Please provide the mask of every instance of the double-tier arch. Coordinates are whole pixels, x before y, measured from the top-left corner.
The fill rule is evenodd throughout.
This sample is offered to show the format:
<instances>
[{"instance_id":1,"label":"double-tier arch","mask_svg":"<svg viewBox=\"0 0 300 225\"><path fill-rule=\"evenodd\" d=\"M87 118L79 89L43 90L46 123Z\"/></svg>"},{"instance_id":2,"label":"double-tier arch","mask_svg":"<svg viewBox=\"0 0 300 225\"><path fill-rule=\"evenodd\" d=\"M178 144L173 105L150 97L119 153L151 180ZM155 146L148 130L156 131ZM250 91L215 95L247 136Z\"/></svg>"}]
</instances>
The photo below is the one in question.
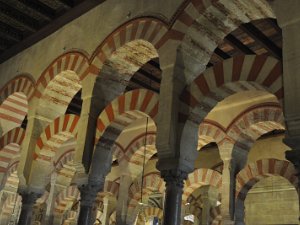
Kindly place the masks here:
<instances>
[{"instance_id":1,"label":"double-tier arch","mask_svg":"<svg viewBox=\"0 0 300 225\"><path fill-rule=\"evenodd\" d=\"M229 96L239 92L256 90L270 92L276 96L279 100L282 99L282 70L280 61L272 57L248 55L246 56L238 56L224 61L207 70L201 74L188 86L184 90L181 95L181 104L180 111L178 116L179 120L179 125L181 129L180 148L181 155L192 162L197 148L196 136L198 132L198 127L210 111L215 107L217 103Z\"/></svg>"}]
</instances>

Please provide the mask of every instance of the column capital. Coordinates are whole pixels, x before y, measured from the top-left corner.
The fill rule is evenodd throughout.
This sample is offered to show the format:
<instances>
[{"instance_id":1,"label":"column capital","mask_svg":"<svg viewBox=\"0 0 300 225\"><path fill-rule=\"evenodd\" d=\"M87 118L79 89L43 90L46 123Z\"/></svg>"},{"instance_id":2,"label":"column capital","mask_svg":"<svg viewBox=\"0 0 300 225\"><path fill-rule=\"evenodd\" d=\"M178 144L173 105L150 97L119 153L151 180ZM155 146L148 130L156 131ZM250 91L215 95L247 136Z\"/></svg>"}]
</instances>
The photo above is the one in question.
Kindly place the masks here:
<instances>
[{"instance_id":1,"label":"column capital","mask_svg":"<svg viewBox=\"0 0 300 225\"><path fill-rule=\"evenodd\" d=\"M168 170L165 170L161 171L161 176L165 181L167 185L174 185L178 187L183 188L184 184L184 180L186 180L188 176L188 173L185 171L178 169L172 169Z\"/></svg>"},{"instance_id":2,"label":"column capital","mask_svg":"<svg viewBox=\"0 0 300 225\"><path fill-rule=\"evenodd\" d=\"M174 171L183 171L188 174L194 171L194 166L192 163L192 162L179 158L159 158L158 163L157 161L156 167L160 172L165 171L173 170Z\"/></svg>"}]
</instances>

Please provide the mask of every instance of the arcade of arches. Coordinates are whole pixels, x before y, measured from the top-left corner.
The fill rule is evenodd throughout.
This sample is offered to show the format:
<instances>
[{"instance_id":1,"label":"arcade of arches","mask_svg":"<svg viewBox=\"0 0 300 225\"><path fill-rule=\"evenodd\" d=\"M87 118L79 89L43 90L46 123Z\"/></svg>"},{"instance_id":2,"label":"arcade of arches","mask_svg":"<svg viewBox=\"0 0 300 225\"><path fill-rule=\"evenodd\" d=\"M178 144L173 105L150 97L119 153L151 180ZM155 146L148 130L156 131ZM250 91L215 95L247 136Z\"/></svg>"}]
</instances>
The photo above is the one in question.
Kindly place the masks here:
<instances>
[{"instance_id":1,"label":"arcade of arches","mask_svg":"<svg viewBox=\"0 0 300 225\"><path fill-rule=\"evenodd\" d=\"M1 64L0 94L1 98L0 115L0 224L88 225L93 224L111 225L156 224L172 225L187 224L216 225L299 224L299 206L300 126L300 44L300 0L151 0L107 0L54 33Z\"/></svg>"}]
</instances>

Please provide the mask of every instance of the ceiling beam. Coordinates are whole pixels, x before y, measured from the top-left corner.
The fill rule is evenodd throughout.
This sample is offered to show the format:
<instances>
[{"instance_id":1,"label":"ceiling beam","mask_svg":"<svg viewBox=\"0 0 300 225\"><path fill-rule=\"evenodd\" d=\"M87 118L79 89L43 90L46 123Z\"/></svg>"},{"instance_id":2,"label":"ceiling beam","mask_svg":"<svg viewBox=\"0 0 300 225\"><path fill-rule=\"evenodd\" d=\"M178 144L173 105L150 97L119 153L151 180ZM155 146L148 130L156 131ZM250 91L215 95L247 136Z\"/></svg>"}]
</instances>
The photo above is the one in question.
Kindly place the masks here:
<instances>
[{"instance_id":1,"label":"ceiling beam","mask_svg":"<svg viewBox=\"0 0 300 225\"><path fill-rule=\"evenodd\" d=\"M1 35L0 40L0 44L2 47L6 46L6 49L10 47L12 45L16 43L15 41L9 40L8 41L5 37L4 38L2 33L0 29L0 37Z\"/></svg>"},{"instance_id":2,"label":"ceiling beam","mask_svg":"<svg viewBox=\"0 0 300 225\"><path fill-rule=\"evenodd\" d=\"M29 8L37 13L45 19L49 21L53 20L55 17L55 10L45 5L38 1L34 0L19 0L23 5Z\"/></svg>"},{"instance_id":3,"label":"ceiling beam","mask_svg":"<svg viewBox=\"0 0 300 225\"><path fill-rule=\"evenodd\" d=\"M130 81L146 89L152 90L153 91L157 93L160 91L156 89L152 87L152 86L145 83L139 80L134 77L132 77Z\"/></svg>"},{"instance_id":4,"label":"ceiling beam","mask_svg":"<svg viewBox=\"0 0 300 225\"><path fill-rule=\"evenodd\" d=\"M256 27L252 24L251 23L247 23L240 26L240 30L241 29L245 32L253 39L261 45L267 50L275 57L279 59L283 58L282 57L282 50L277 46L265 35Z\"/></svg>"},{"instance_id":5,"label":"ceiling beam","mask_svg":"<svg viewBox=\"0 0 300 225\"><path fill-rule=\"evenodd\" d=\"M214 65L213 63L209 62L208 61L207 67L210 67Z\"/></svg>"},{"instance_id":6,"label":"ceiling beam","mask_svg":"<svg viewBox=\"0 0 300 225\"><path fill-rule=\"evenodd\" d=\"M158 78L147 71L143 69L143 66L142 68L138 70L135 74L139 76L143 76L147 78L152 80L152 81L157 83L159 84L161 83L161 79Z\"/></svg>"},{"instance_id":7,"label":"ceiling beam","mask_svg":"<svg viewBox=\"0 0 300 225\"><path fill-rule=\"evenodd\" d=\"M80 110L72 108L73 107L69 107L68 109L67 107L66 114L71 114L80 115L81 111L81 107Z\"/></svg>"},{"instance_id":8,"label":"ceiling beam","mask_svg":"<svg viewBox=\"0 0 300 225\"><path fill-rule=\"evenodd\" d=\"M214 52L219 58L223 59L227 59L231 57L231 56L219 48L216 48Z\"/></svg>"},{"instance_id":9,"label":"ceiling beam","mask_svg":"<svg viewBox=\"0 0 300 225\"><path fill-rule=\"evenodd\" d=\"M63 5L66 9L70 9L70 8L74 7L74 1L70 0L56 0Z\"/></svg>"},{"instance_id":10,"label":"ceiling beam","mask_svg":"<svg viewBox=\"0 0 300 225\"><path fill-rule=\"evenodd\" d=\"M0 57L0 63L2 63L10 58L15 55L36 43L50 35L66 24L79 17L93 8L100 4L104 2L106 0L86 0L81 3L77 5L73 8L54 20L52 22L45 26L35 33L26 38L6 51L1 54ZM37 2L38 1L28 0L18 0L20 1L24 4L29 5L27 4L33 5L33 2Z\"/></svg>"},{"instance_id":11,"label":"ceiling beam","mask_svg":"<svg viewBox=\"0 0 300 225\"><path fill-rule=\"evenodd\" d=\"M269 18L265 19L270 23L268 24L271 24L274 29L279 33L281 34L282 32L282 30L279 26L276 20L276 19Z\"/></svg>"},{"instance_id":12,"label":"ceiling beam","mask_svg":"<svg viewBox=\"0 0 300 225\"><path fill-rule=\"evenodd\" d=\"M59 2L65 6L65 7L72 8L79 4L83 2L85 0L56 0Z\"/></svg>"},{"instance_id":13,"label":"ceiling beam","mask_svg":"<svg viewBox=\"0 0 300 225\"><path fill-rule=\"evenodd\" d=\"M250 54L254 54L256 53L252 51L249 47L245 45L237 38L233 35L232 34L228 34L225 38L226 42L227 42L235 48L241 52L248 55Z\"/></svg>"},{"instance_id":14,"label":"ceiling beam","mask_svg":"<svg viewBox=\"0 0 300 225\"><path fill-rule=\"evenodd\" d=\"M37 31L40 27L38 22L27 15L23 13L9 5L5 3L1 2L0 7L0 14L5 17L19 24L26 29L32 32L33 32ZM5 21L2 22L6 23Z\"/></svg>"},{"instance_id":15,"label":"ceiling beam","mask_svg":"<svg viewBox=\"0 0 300 225\"><path fill-rule=\"evenodd\" d=\"M2 38L18 42L22 40L22 36L21 31L18 30L13 27L10 27L12 26L6 24L1 21L0 22L0 31Z\"/></svg>"}]
</instances>

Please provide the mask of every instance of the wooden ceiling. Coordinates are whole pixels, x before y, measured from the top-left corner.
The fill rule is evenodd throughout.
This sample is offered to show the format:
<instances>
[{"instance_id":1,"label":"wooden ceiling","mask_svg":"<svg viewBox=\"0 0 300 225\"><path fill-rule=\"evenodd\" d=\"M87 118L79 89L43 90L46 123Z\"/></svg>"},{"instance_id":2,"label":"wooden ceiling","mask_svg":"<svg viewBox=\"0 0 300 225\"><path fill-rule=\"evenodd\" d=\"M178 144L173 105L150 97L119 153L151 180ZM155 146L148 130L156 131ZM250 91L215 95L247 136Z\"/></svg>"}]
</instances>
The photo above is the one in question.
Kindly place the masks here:
<instances>
[{"instance_id":1,"label":"wooden ceiling","mask_svg":"<svg viewBox=\"0 0 300 225\"><path fill-rule=\"evenodd\" d=\"M51 34L64 25L83 14L104 1L105 0L0 0L0 63L1 63L23 50Z\"/></svg>"},{"instance_id":2,"label":"wooden ceiling","mask_svg":"<svg viewBox=\"0 0 300 225\"><path fill-rule=\"evenodd\" d=\"M254 54L259 55L266 54L274 57L281 60L282 58L282 33L280 28L277 23L275 19L264 19L260 20L254 21L253 22L241 25L240 27L225 37L224 41L216 48L212 57L210 61L207 66L210 67L221 61L235 56L244 54L245 55Z\"/></svg>"}]
</instances>

